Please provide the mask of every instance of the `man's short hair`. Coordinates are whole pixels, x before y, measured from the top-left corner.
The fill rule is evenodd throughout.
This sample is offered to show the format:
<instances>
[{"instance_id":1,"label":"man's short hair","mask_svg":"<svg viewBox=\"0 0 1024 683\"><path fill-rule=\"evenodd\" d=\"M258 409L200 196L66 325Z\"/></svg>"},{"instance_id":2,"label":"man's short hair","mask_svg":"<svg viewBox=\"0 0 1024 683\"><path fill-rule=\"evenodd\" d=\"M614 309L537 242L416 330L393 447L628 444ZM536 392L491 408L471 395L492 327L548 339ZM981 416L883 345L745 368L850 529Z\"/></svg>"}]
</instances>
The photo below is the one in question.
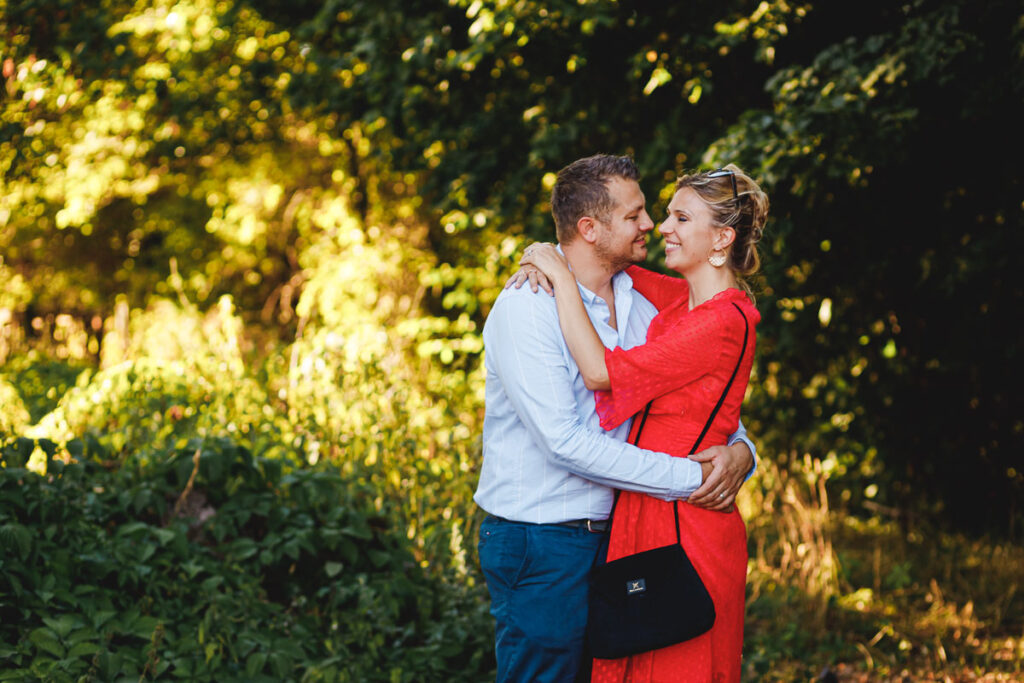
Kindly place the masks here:
<instances>
[{"instance_id":1,"label":"man's short hair","mask_svg":"<svg viewBox=\"0 0 1024 683\"><path fill-rule=\"evenodd\" d=\"M578 221L585 215L604 221L609 219L609 213L614 207L614 201L608 190L608 182L613 176L638 182L640 175L635 163L630 157L596 154L573 162L559 171L551 196L551 210L555 221L557 240L562 244L568 244L576 238Z\"/></svg>"}]
</instances>

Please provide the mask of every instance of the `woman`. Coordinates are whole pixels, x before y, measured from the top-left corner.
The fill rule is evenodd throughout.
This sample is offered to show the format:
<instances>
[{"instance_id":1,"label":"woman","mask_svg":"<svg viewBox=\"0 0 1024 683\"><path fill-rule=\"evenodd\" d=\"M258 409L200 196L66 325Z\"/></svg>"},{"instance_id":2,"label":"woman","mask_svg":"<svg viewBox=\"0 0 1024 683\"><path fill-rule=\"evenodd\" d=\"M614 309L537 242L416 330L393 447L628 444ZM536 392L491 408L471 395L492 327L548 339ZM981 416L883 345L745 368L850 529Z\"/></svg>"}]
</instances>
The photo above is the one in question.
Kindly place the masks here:
<instances>
[{"instance_id":1,"label":"woman","mask_svg":"<svg viewBox=\"0 0 1024 683\"><path fill-rule=\"evenodd\" d=\"M588 388L596 390L597 410L605 429L617 426L653 402L639 446L685 458L743 355L740 370L699 449L723 443L736 427L753 360L755 325L760 319L740 278L754 273L760 264L756 247L767 215L768 199L755 182L733 164L721 170L681 176L660 231L665 240L666 265L684 276L685 280L652 273L634 266L627 270L637 289L660 309L648 331L646 344L629 350L605 348L591 324L566 261L553 245L531 245L521 263L537 267L553 285L562 331ZM710 632L686 642L619 660L594 660L592 681L740 681L747 554L745 526L737 510L716 512L683 503L679 505L681 542L716 603L716 621ZM675 542L673 505L643 494L622 492L615 510L607 560L644 551ZM741 349L747 324L750 330L747 347Z\"/></svg>"}]
</instances>

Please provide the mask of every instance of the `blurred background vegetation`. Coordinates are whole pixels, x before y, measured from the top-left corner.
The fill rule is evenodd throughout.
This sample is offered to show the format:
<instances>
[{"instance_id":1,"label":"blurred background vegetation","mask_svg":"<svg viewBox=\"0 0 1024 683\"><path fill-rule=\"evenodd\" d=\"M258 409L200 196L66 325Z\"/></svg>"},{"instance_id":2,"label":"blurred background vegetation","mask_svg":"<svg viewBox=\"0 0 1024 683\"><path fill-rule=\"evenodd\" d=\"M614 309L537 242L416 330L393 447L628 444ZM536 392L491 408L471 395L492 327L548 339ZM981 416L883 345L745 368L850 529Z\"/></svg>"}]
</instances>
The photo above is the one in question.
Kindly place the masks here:
<instances>
[{"instance_id":1,"label":"blurred background vegetation","mask_svg":"<svg viewBox=\"0 0 1024 683\"><path fill-rule=\"evenodd\" d=\"M921 0L839 3L719 1L349 0L0 0L0 438L0 680L486 680L493 675L491 624L474 550L479 513L471 501L479 464L482 415L481 325L524 243L554 235L545 202L558 168L594 152L631 153L642 168L651 216L660 217L678 171L735 162L761 180L773 199L757 302L764 318L744 419L759 444L761 465L741 494L751 551L744 677L753 680L1020 680L1024 655L1024 458L1024 419L1019 412L1021 280L1013 261L1024 245L1019 129L1024 117L1024 12L1012 1ZM649 265L662 260L656 238Z\"/></svg>"}]
</instances>

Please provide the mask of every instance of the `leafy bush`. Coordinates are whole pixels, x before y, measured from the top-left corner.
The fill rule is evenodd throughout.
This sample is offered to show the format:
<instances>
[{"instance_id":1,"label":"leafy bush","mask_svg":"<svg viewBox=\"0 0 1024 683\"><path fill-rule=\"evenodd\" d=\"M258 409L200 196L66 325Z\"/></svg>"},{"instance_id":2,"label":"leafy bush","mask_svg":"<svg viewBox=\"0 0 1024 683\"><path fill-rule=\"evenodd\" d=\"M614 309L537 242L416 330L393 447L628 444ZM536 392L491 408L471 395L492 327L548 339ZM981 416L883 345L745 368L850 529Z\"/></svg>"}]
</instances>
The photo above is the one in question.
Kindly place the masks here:
<instances>
[{"instance_id":1,"label":"leafy bush","mask_svg":"<svg viewBox=\"0 0 1024 683\"><path fill-rule=\"evenodd\" d=\"M0 435L16 432L29 423L30 416L16 388L0 377Z\"/></svg>"},{"instance_id":2,"label":"leafy bush","mask_svg":"<svg viewBox=\"0 0 1024 683\"><path fill-rule=\"evenodd\" d=\"M24 424L34 424L56 407L60 399L70 387L74 386L76 381L85 368L82 364L55 359L36 352L6 360L0 375L0 381L5 381L15 388L21 399L16 402L29 411ZM8 399L4 397L5 407Z\"/></svg>"},{"instance_id":3,"label":"leafy bush","mask_svg":"<svg viewBox=\"0 0 1024 683\"><path fill-rule=\"evenodd\" d=\"M489 623L480 598L431 576L415 561L405 532L391 522L390 509L372 487L342 477L334 466L297 467L281 459L259 458L228 439L192 440L185 449L154 451L109 469L113 454L92 437L59 447L53 441L16 439L2 446L0 477L0 642L1 680L138 680L158 677L213 681L346 681L479 680L488 676L490 644ZM24 469L30 455L37 447L48 455L48 476Z\"/></svg>"},{"instance_id":4,"label":"leafy bush","mask_svg":"<svg viewBox=\"0 0 1024 683\"><path fill-rule=\"evenodd\" d=\"M256 424L273 416L264 392L252 379L227 373L205 372L206 368L196 363L144 358L125 362L97 372L85 372L60 400L56 408L39 422L32 435L60 441L92 434L110 448L115 456L136 452L143 448L158 449L181 445L192 436L243 436L250 433Z\"/></svg>"}]
</instances>

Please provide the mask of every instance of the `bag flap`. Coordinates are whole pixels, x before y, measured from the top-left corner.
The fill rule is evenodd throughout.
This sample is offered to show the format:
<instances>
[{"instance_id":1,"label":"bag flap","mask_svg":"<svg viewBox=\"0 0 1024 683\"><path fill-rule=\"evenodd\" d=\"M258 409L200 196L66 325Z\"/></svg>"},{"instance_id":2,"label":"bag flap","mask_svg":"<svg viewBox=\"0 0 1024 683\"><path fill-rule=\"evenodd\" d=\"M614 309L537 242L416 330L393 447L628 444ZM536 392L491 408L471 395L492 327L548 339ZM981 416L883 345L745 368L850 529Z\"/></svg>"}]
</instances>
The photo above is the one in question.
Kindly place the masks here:
<instances>
[{"instance_id":1,"label":"bag flap","mask_svg":"<svg viewBox=\"0 0 1024 683\"><path fill-rule=\"evenodd\" d=\"M668 581L675 582L691 580L700 580L681 546L677 544L671 544L633 555L622 557L594 568L590 575L591 592L602 599L617 603L622 602L632 595L643 595L648 589Z\"/></svg>"}]
</instances>

